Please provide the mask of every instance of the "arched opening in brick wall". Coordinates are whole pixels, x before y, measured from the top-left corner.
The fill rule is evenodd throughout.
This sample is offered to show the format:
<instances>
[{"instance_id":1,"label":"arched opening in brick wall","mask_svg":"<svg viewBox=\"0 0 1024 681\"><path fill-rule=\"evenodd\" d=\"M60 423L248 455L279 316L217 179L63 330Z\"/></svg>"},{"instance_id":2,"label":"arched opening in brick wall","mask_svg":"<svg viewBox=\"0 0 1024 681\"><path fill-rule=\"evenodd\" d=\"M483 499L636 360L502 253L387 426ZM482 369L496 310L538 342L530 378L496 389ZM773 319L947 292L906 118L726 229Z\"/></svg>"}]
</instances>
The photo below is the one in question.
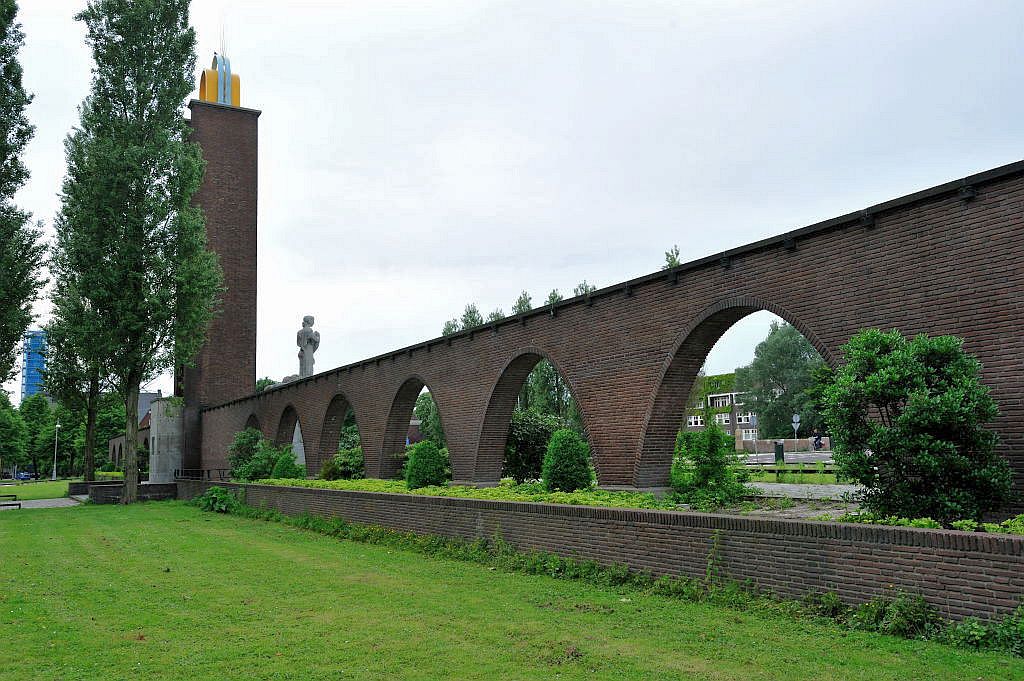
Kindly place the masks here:
<instances>
[{"instance_id":1,"label":"arched opening in brick wall","mask_svg":"<svg viewBox=\"0 0 1024 681\"><path fill-rule=\"evenodd\" d=\"M571 386L565 375L545 354L538 350L529 350L513 358L506 366L492 390L481 430L473 480L478 484L496 484L502 476L524 479L539 479L542 450L547 445L526 434L547 427L570 427L587 440L586 428ZM522 434L520 439L513 431L513 421L518 410Z\"/></svg>"},{"instance_id":2,"label":"arched opening in brick wall","mask_svg":"<svg viewBox=\"0 0 1024 681\"><path fill-rule=\"evenodd\" d=\"M300 465L306 465L305 448L301 426L297 411L292 405L288 405L282 413L274 442L276 446L281 447L287 445L291 445L297 461Z\"/></svg>"},{"instance_id":3,"label":"arched opening in brick wall","mask_svg":"<svg viewBox=\"0 0 1024 681\"><path fill-rule=\"evenodd\" d=\"M245 423L245 428L258 430L262 432L260 422L256 414L250 414Z\"/></svg>"},{"instance_id":4,"label":"arched opening in brick wall","mask_svg":"<svg viewBox=\"0 0 1024 681\"><path fill-rule=\"evenodd\" d=\"M348 452L353 449L362 447L361 439L355 414L350 402L345 395L339 393L333 397L325 412L319 445L319 451L316 461L311 461L308 467L308 472L313 475L319 474L323 464L343 451Z\"/></svg>"},{"instance_id":5,"label":"arched opening in brick wall","mask_svg":"<svg viewBox=\"0 0 1024 681\"><path fill-rule=\"evenodd\" d=\"M681 333L674 349L666 361L662 377L650 404L634 467L634 485L638 487L664 487L668 485L677 433L689 425L704 427L704 423L689 423L687 419L694 414L695 385L711 350L727 331L743 318L761 311L768 311L794 327L807 341L826 363L834 365L832 353L803 321L796 318L780 307L749 296L722 301L708 308ZM706 411L729 435L743 437L743 429L753 430L750 410L745 407L738 411L732 402L719 404L709 400ZM701 392L701 399L715 400L713 387ZM728 395L733 389L720 388L721 398L727 401L735 398ZM694 416L702 420L707 416Z\"/></svg>"},{"instance_id":6,"label":"arched opening in brick wall","mask_svg":"<svg viewBox=\"0 0 1024 681\"><path fill-rule=\"evenodd\" d=\"M385 430L382 450L380 459L373 468L376 478L394 478L400 476L406 457L406 450L409 445L424 439L434 439L440 448L446 446L446 439L442 422L440 407L435 401L434 394L420 377L414 376L405 381L396 393L391 405Z\"/></svg>"}]
</instances>

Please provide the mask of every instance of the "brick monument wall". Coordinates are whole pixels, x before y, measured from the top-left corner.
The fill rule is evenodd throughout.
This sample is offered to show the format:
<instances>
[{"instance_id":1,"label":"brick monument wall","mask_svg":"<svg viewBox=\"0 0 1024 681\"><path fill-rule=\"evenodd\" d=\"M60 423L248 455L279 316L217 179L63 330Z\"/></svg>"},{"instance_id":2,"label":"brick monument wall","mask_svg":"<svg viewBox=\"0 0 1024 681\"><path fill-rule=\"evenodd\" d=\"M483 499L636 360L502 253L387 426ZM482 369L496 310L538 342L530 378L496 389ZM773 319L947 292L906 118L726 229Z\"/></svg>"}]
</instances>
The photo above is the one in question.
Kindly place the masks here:
<instances>
[{"instance_id":1,"label":"brick monument wall","mask_svg":"<svg viewBox=\"0 0 1024 681\"><path fill-rule=\"evenodd\" d=\"M691 383L711 346L732 323L752 312L766 308L794 324L830 363L838 361L840 345L863 327L898 328L906 334L956 334L984 364L983 376L1002 412L994 425L1002 437L1001 451L1015 468L1017 491L1024 491L1024 307L1024 162L1018 162L733 250L619 284L456 335L429 340L202 411L202 468L224 468L226 449L234 434L253 418L269 437L278 438L283 413L292 406L300 421L310 473L317 473L322 457L337 447L328 406L339 396L355 410L370 477L391 475L411 412L408 396L426 383L437 403L448 440L455 480L491 485L498 480L512 402L525 373L535 360L545 356L561 371L581 410L601 484L646 487L667 485L674 435L682 420ZM234 372L229 358L211 356L204 371Z\"/></svg>"}]
</instances>

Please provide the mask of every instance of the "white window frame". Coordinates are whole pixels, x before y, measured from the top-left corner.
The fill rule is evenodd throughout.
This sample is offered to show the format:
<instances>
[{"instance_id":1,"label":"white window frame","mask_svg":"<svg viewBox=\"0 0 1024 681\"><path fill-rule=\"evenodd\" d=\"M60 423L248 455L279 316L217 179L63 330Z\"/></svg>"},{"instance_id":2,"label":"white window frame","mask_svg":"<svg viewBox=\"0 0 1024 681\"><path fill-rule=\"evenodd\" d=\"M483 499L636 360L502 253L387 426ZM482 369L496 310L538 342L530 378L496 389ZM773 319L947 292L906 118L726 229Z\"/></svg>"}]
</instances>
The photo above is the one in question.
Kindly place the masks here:
<instances>
[{"instance_id":1,"label":"white window frame","mask_svg":"<svg viewBox=\"0 0 1024 681\"><path fill-rule=\"evenodd\" d=\"M742 440L747 441L752 441L758 439L758 429L742 429Z\"/></svg>"},{"instance_id":2,"label":"white window frame","mask_svg":"<svg viewBox=\"0 0 1024 681\"><path fill-rule=\"evenodd\" d=\"M731 416L729 412L725 412L721 413L715 413L715 421L717 425L725 426L726 425L731 425Z\"/></svg>"},{"instance_id":3,"label":"white window frame","mask_svg":"<svg viewBox=\"0 0 1024 681\"><path fill-rule=\"evenodd\" d=\"M732 403L731 394L716 394L708 396L709 404L711 408L718 408L731 406Z\"/></svg>"},{"instance_id":4,"label":"white window frame","mask_svg":"<svg viewBox=\"0 0 1024 681\"><path fill-rule=\"evenodd\" d=\"M703 417L700 415L688 415L687 426L690 427L704 427L704 422Z\"/></svg>"},{"instance_id":5,"label":"white window frame","mask_svg":"<svg viewBox=\"0 0 1024 681\"><path fill-rule=\"evenodd\" d=\"M747 424L751 423L751 419L753 415L752 412L737 412L737 424Z\"/></svg>"}]
</instances>

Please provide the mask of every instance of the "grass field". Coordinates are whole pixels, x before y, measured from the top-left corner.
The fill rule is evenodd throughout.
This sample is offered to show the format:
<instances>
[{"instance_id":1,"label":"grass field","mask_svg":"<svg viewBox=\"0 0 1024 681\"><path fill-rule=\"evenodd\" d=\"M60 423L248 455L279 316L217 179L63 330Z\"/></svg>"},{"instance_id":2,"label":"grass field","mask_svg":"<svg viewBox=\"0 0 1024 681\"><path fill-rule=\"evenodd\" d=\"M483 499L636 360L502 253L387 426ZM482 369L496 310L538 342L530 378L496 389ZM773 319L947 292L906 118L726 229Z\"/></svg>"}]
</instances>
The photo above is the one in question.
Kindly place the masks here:
<instances>
[{"instance_id":1,"label":"grass field","mask_svg":"<svg viewBox=\"0 0 1024 681\"><path fill-rule=\"evenodd\" d=\"M48 481L26 482L15 485L8 485L0 486L0 494L16 494L20 501L28 500L46 499L66 497L68 493L68 480Z\"/></svg>"},{"instance_id":2,"label":"grass field","mask_svg":"<svg viewBox=\"0 0 1024 681\"><path fill-rule=\"evenodd\" d=\"M439 559L373 545L344 542L282 525L202 512L174 501L148 504L25 511L0 514L0 639L4 647L0 678L15 679L672 679L1008 679L1024 677L1024 661L1009 656L973 653L936 644L840 630L830 625L784 619L544 577L505 573L479 565Z\"/></svg>"},{"instance_id":3,"label":"grass field","mask_svg":"<svg viewBox=\"0 0 1024 681\"><path fill-rule=\"evenodd\" d=\"M811 472L803 473L798 471L781 473L777 475L774 473L760 473L755 470L750 472L750 482L756 482L773 483L777 482L791 484L837 484L836 474Z\"/></svg>"}]
</instances>

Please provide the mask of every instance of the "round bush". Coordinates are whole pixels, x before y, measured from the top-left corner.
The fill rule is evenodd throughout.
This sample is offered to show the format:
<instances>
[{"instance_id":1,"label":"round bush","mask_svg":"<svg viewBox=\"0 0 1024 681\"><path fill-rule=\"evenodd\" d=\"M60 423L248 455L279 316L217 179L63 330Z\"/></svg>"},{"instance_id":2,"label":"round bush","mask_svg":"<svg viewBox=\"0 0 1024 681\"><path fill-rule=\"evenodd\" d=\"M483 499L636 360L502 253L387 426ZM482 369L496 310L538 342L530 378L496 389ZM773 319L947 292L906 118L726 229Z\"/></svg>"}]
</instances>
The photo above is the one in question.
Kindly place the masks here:
<instances>
[{"instance_id":1,"label":"round bush","mask_svg":"<svg viewBox=\"0 0 1024 681\"><path fill-rule=\"evenodd\" d=\"M271 478L280 479L292 479L305 478L306 474L305 467L297 463L295 456L290 446L284 446L279 452L271 473Z\"/></svg>"},{"instance_id":2,"label":"round bush","mask_svg":"<svg viewBox=\"0 0 1024 681\"><path fill-rule=\"evenodd\" d=\"M567 429L560 429L553 433L545 455L542 467L542 479L545 486L549 491L562 491L569 492L589 488L593 482L593 472L590 465L590 452L588 444L574 431Z\"/></svg>"},{"instance_id":3,"label":"round bush","mask_svg":"<svg viewBox=\"0 0 1024 681\"><path fill-rule=\"evenodd\" d=\"M408 489L414 489L434 485L443 485L446 480L447 458L444 450L440 450L432 440L423 440L410 448L407 463L405 469L405 479Z\"/></svg>"}]
</instances>

